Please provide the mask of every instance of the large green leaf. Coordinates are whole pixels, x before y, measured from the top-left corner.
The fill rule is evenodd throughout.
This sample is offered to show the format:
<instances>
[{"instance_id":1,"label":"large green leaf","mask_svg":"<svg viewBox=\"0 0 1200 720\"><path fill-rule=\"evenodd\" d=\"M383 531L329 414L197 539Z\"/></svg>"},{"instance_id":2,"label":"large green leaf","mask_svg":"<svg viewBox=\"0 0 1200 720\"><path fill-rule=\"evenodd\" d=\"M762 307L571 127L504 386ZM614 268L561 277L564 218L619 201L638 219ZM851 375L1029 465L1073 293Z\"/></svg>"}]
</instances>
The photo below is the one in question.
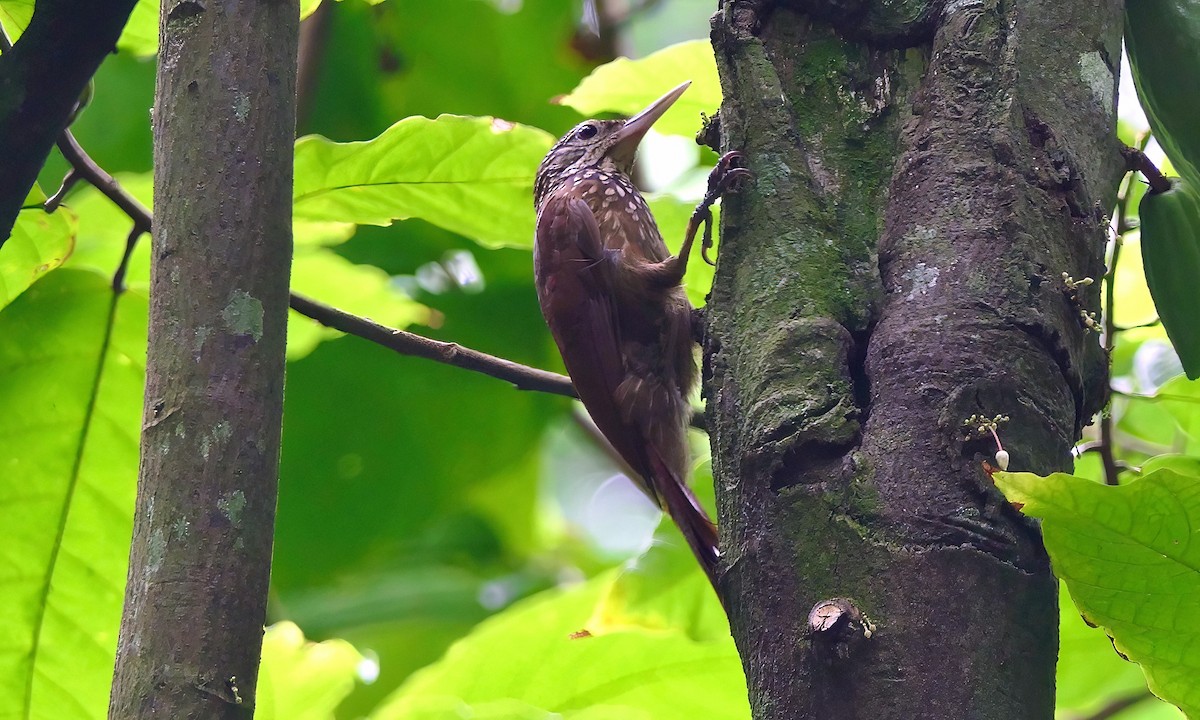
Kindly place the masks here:
<instances>
[{"instance_id":1,"label":"large green leaf","mask_svg":"<svg viewBox=\"0 0 1200 720\"><path fill-rule=\"evenodd\" d=\"M1200 478L1163 468L1127 485L1111 487L1061 473L1044 478L1028 473L997 473L996 482L1012 502L1022 504L1022 512L1043 519L1044 537L1056 574L1065 581L1078 608L1090 623L1103 627L1121 653L1141 665L1151 689L1160 697L1176 705L1192 717L1200 716L1200 647L1196 640L1200 619Z\"/></svg>"},{"instance_id":2,"label":"large green leaf","mask_svg":"<svg viewBox=\"0 0 1200 720\"><path fill-rule=\"evenodd\" d=\"M711 585L675 525L668 519L664 518L650 547L643 553L625 564L607 590L588 623L588 629L594 632L635 629L680 631L697 640L721 640L729 638L729 625L724 610Z\"/></svg>"},{"instance_id":3,"label":"large green leaf","mask_svg":"<svg viewBox=\"0 0 1200 720\"><path fill-rule=\"evenodd\" d=\"M377 267L351 263L325 247L343 242L352 234L354 226L346 223L297 221L294 225L295 247L292 275L292 287L297 291L350 312L366 316L389 326L400 327L426 321L429 316L427 309L393 287L387 274ZM80 216L77 249L67 262L68 267L86 268L110 275L118 266L132 222L126 214L94 188L87 187L70 196L69 205ZM310 352L322 340L341 335L293 312L289 316L288 339L288 357L298 358ZM126 274L127 287L148 288L150 268L150 238L143 235L135 249ZM151 204L153 185L152 173L123 173L116 176L123 188L149 208Z\"/></svg>"},{"instance_id":4,"label":"large green leaf","mask_svg":"<svg viewBox=\"0 0 1200 720\"><path fill-rule=\"evenodd\" d=\"M565 399L517 391L499 381L421 359L398 356L357 338L347 337L323 343L305 358L289 363L279 508L273 574L273 592L283 617L294 619L311 636L344 638L379 656L379 681L357 689L344 706L349 717L363 716L414 670L437 659L448 645L486 616L540 585L525 568L537 531L539 441L546 426L570 407ZM543 367L549 364L549 344L528 283L497 282L497 273L488 273L490 253L482 261L490 282L484 293L440 295L443 327L427 332ZM509 260L528 260L508 250Z\"/></svg>"},{"instance_id":5,"label":"large green leaf","mask_svg":"<svg viewBox=\"0 0 1200 720\"><path fill-rule=\"evenodd\" d=\"M74 246L76 225L75 216L68 210L60 208L50 215L44 212L38 204L44 199L39 190L32 194L36 205L20 211L10 236L0 249L0 311L45 273L61 265L70 254Z\"/></svg>"},{"instance_id":6,"label":"large green leaf","mask_svg":"<svg viewBox=\"0 0 1200 720\"><path fill-rule=\"evenodd\" d=\"M148 306L145 295L132 291L114 297L106 277L87 271L59 269L38 282L0 313L0 338L20 340L0 343L0 442L0 615L5 619L0 636L0 716L34 720L68 720L105 717L125 581L135 492Z\"/></svg>"},{"instance_id":7,"label":"large green leaf","mask_svg":"<svg viewBox=\"0 0 1200 720\"><path fill-rule=\"evenodd\" d=\"M34 0L0 0L0 26L11 41L15 42L27 27L32 16L34 4Z\"/></svg>"},{"instance_id":8,"label":"large green leaf","mask_svg":"<svg viewBox=\"0 0 1200 720\"><path fill-rule=\"evenodd\" d=\"M721 102L721 91L711 44L705 40L694 40L676 44L637 60L619 58L598 68L582 81L576 89L558 101L588 116L611 112L626 115L633 115L675 86L689 79L692 83L688 90L653 127L660 133L693 136L701 129L701 113L715 114Z\"/></svg>"},{"instance_id":9,"label":"large green leaf","mask_svg":"<svg viewBox=\"0 0 1200 720\"><path fill-rule=\"evenodd\" d=\"M1116 654L1108 637L1085 623L1071 600L1067 591L1064 587L1060 593L1060 620L1059 653L1056 678L1056 710L1060 713L1072 713L1067 717L1089 717L1115 701L1147 693L1145 677L1137 664L1126 661ZM1123 720L1180 720L1182 716L1178 709L1152 696L1118 716Z\"/></svg>"},{"instance_id":10,"label":"large green leaf","mask_svg":"<svg viewBox=\"0 0 1200 720\"><path fill-rule=\"evenodd\" d=\"M295 174L295 217L299 220L351 222L386 226L398 219L421 218L488 246L530 246L533 235L532 185L536 168L554 140L542 130L492 118L443 115L436 119L412 117L401 120L372 141L337 143L315 135L297 140Z\"/></svg>"},{"instance_id":11,"label":"large green leaf","mask_svg":"<svg viewBox=\"0 0 1200 720\"><path fill-rule=\"evenodd\" d=\"M354 687L357 669L363 658L352 645L342 640L330 640L319 643L306 642L303 632L294 623L282 622L267 628L263 641L261 667L257 685L255 716L256 720L333 720L335 709Z\"/></svg>"},{"instance_id":12,"label":"large green leaf","mask_svg":"<svg viewBox=\"0 0 1200 720\"><path fill-rule=\"evenodd\" d=\"M344 311L364 316L387 326L402 328L414 323L428 323L430 315L428 309L395 289L388 274L377 267L352 263L326 248L297 246L293 260L291 281L293 290L310 297L317 298ZM288 358L296 359L310 352L324 339L339 336L339 332L329 329L291 310L288 322Z\"/></svg>"},{"instance_id":13,"label":"large green leaf","mask_svg":"<svg viewBox=\"0 0 1200 720\"><path fill-rule=\"evenodd\" d=\"M511 0L446 0L438 2L387 2L374 7L358 2L343 2L330 9L324 53L307 109L299 119L303 134L318 133L337 140L375 137L398 119L413 116L434 117L441 114L493 116L562 133L580 120L573 110L548 102L573 87L587 70L583 59L569 48L579 23L579 0L545 0L518 2Z\"/></svg>"},{"instance_id":14,"label":"large green leaf","mask_svg":"<svg viewBox=\"0 0 1200 720\"><path fill-rule=\"evenodd\" d=\"M675 629L635 629L589 634L588 620L613 578L610 573L569 591L551 591L516 605L484 623L449 650L443 660L417 674L372 715L373 720L411 720L421 718L478 716L533 718L553 717L663 720L703 718L713 720L749 718L749 710L741 666L731 638L700 642ZM498 658L504 658L503 668L497 666Z\"/></svg>"}]
</instances>

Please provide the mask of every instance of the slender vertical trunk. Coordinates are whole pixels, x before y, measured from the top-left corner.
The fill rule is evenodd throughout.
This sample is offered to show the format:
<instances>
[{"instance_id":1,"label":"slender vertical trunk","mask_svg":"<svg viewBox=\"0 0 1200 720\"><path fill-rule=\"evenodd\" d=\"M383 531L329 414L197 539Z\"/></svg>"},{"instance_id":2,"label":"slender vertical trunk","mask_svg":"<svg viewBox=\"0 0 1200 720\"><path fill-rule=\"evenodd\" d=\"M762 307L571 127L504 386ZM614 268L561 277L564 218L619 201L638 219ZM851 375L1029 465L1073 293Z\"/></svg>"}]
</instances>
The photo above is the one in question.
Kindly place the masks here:
<instances>
[{"instance_id":1,"label":"slender vertical trunk","mask_svg":"<svg viewBox=\"0 0 1200 720\"><path fill-rule=\"evenodd\" d=\"M163 0L159 67L154 116L156 197L148 363L137 509L127 592L109 718L250 718L253 711L271 554L281 424L289 266L298 10L294 3L277 1Z\"/></svg>"},{"instance_id":2,"label":"slender vertical trunk","mask_svg":"<svg viewBox=\"0 0 1200 720\"><path fill-rule=\"evenodd\" d=\"M1004 503L980 468L996 446L964 424L972 416L1008 416L998 429L1016 469L1046 472L1070 468L1069 448L1104 400L1104 356L1079 314L1098 308L1098 283L1087 289L1081 307L1065 293L1061 275L1101 277L1106 219L1122 169L1114 129L1122 9L1118 0L957 0L953 2L726 2L714 18L713 37L726 100L719 117L722 150L741 149L758 177L754 186L726 202L720 265L709 308L705 382L725 558L724 584L756 718L997 718L1052 718L1057 637L1056 587L1036 530Z\"/></svg>"}]
</instances>

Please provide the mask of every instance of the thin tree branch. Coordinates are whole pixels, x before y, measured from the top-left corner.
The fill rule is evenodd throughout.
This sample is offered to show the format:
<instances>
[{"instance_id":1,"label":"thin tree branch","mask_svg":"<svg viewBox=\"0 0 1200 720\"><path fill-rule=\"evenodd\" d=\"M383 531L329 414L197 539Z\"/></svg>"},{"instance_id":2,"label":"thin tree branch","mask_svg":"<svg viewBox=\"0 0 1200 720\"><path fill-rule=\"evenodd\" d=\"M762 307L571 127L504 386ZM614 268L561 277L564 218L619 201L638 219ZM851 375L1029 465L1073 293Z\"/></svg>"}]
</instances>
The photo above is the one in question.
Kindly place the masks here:
<instances>
[{"instance_id":1,"label":"thin tree branch","mask_svg":"<svg viewBox=\"0 0 1200 720\"><path fill-rule=\"evenodd\" d=\"M290 308L326 326L380 345L400 354L419 357L484 374L507 382L522 390L536 391L576 398L578 397L568 376L527 366L453 343L433 340L407 331L387 327L293 292L290 296ZM114 275L114 289L122 285L126 266L137 238L143 233L152 233L153 215L114 178L96 164L69 132L65 132L60 148L75 172L95 187L126 213L134 222L121 263ZM697 413L692 417L691 426L700 430L706 430L704 415Z\"/></svg>"},{"instance_id":2,"label":"thin tree branch","mask_svg":"<svg viewBox=\"0 0 1200 720\"><path fill-rule=\"evenodd\" d=\"M124 280L132 253L140 236L151 232L153 222L151 212L128 192L108 173L96 163L81 147L69 129L62 132L57 144L64 158L70 163L71 167L60 188L44 205L46 212L53 212L61 202L67 191L80 179L84 179L106 196L132 219L134 224L128 236L122 258L113 276L112 285L115 292L120 293L125 289Z\"/></svg>"},{"instance_id":3,"label":"thin tree branch","mask_svg":"<svg viewBox=\"0 0 1200 720\"><path fill-rule=\"evenodd\" d=\"M1164 176L1160 170L1141 149L1125 146L1121 152L1125 159L1127 170L1140 172L1147 179L1151 193L1160 193L1168 191L1171 187L1171 182Z\"/></svg>"},{"instance_id":4,"label":"thin tree branch","mask_svg":"<svg viewBox=\"0 0 1200 720\"><path fill-rule=\"evenodd\" d=\"M292 292L290 299L292 309L324 325L378 344L401 354L420 357L485 374L509 382L519 389L545 392L577 398L571 380L565 375L526 366L452 343L432 340L406 331L390 328ZM63 133L60 148L75 172L94 186L127 214L135 224L127 243L125 256L114 278L114 286L120 283L132 246L139 234L152 232L153 220L152 213L124 189L118 181L97 165L68 132Z\"/></svg>"},{"instance_id":5,"label":"thin tree branch","mask_svg":"<svg viewBox=\"0 0 1200 720\"><path fill-rule=\"evenodd\" d=\"M572 382L565 375L526 366L452 343L436 341L406 331L390 328L292 292L290 299L292 309L324 325L378 344L401 354L420 357L485 374L509 382L519 389L545 392L576 398ZM137 235L152 231L153 215L110 175L97 165L69 133L65 132L60 147L75 171L124 211L134 221L134 229L127 244L125 257L113 280L116 286L124 274L124 268Z\"/></svg>"},{"instance_id":6,"label":"thin tree branch","mask_svg":"<svg viewBox=\"0 0 1200 720\"><path fill-rule=\"evenodd\" d=\"M146 233L151 232L152 216L149 210L130 194L108 173L99 166L83 149L69 130L64 130L60 136L57 144L61 153L72 167L74 174L78 174L106 196L133 220L135 227Z\"/></svg>"},{"instance_id":7,"label":"thin tree branch","mask_svg":"<svg viewBox=\"0 0 1200 720\"><path fill-rule=\"evenodd\" d=\"M544 392L571 397L577 397L570 379L565 375L529 367L456 344L433 340L413 333L384 326L367 319L350 314L293 292L291 296L292 309L326 326L370 341L404 355L410 355L477 372L508 382L518 389Z\"/></svg>"},{"instance_id":8,"label":"thin tree branch","mask_svg":"<svg viewBox=\"0 0 1200 720\"><path fill-rule=\"evenodd\" d=\"M1104 347L1107 356L1111 358L1115 345L1116 329L1114 310L1115 306L1115 279L1123 242L1123 229L1127 226L1128 204L1135 175L1131 172L1126 177L1123 190L1118 201L1115 222L1114 236L1105 285L1104 328ZM1111 403L1101 412L1100 423L1100 441L1097 449L1101 458L1106 485L1114 486L1119 484L1119 468L1114 453L1112 408ZM1109 366L1109 380L1111 383L1111 366Z\"/></svg>"}]
</instances>

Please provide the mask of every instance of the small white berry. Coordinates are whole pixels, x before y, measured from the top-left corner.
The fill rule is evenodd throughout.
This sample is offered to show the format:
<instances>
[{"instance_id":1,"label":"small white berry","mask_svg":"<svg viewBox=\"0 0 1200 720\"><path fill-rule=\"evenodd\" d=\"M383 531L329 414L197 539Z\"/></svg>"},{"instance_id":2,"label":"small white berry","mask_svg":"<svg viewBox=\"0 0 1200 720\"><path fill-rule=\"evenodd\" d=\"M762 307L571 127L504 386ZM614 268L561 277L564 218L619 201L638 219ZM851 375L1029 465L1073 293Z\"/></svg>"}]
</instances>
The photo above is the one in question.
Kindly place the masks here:
<instances>
[{"instance_id":1,"label":"small white berry","mask_svg":"<svg viewBox=\"0 0 1200 720\"><path fill-rule=\"evenodd\" d=\"M1006 471L1008 467L1010 458L1009 453L1005 450L1001 449L996 452L995 457L997 465L1002 471Z\"/></svg>"}]
</instances>

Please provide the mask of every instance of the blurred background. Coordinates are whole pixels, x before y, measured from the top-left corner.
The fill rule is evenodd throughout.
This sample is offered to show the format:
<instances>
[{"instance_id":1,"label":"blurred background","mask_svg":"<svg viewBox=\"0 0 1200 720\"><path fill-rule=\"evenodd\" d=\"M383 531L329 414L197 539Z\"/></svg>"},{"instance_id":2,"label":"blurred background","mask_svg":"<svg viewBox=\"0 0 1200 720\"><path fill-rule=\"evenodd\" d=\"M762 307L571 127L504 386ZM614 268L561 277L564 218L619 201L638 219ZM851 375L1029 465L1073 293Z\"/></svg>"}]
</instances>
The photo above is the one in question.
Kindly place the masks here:
<instances>
[{"instance_id":1,"label":"blurred background","mask_svg":"<svg viewBox=\"0 0 1200 720\"><path fill-rule=\"evenodd\" d=\"M281 478L269 621L294 621L310 639L342 638L358 651L355 687L336 709L338 719L365 717L418 670L433 663L484 620L545 589L571 587L636 558L626 571L657 573L653 587L672 586L662 578L688 577L688 600L654 616L666 623L687 616L686 633L694 640L726 633L723 616L685 550L665 564L646 550L672 541L670 529L656 530L660 514L620 473L577 404L560 397L518 391L495 379L390 352L356 338L322 335L307 320L292 318ZM583 116L554 100L571 92L593 69L620 56L639 58L678 42L707 38L712 0L393 0L377 3L324 1L301 27L299 135L318 134L342 143L374 138L400 119L416 115L489 115L562 135ZM419 220L405 220L386 227L360 226L329 247L346 263L369 267L390 304L380 320L539 368L563 370L536 305L528 247L492 249ZM153 31L132 33L99 70L92 102L72 129L98 163L148 200L152 157L149 116L154 90ZM1061 717L1084 717L1118 697L1145 691L1140 670L1116 657L1103 634L1084 627L1064 593L1063 664L1060 674ZM644 144L637 178L643 186L686 203L697 199L713 155L685 137L651 134ZM98 226L103 199L82 188L68 202L82 217L76 263L103 246L107 264L127 230L119 213ZM1125 336L1114 373L1136 390L1177 372L1176 365L1146 376L1162 356L1161 328ZM1136 239L1131 238L1120 290L1127 325L1154 313L1135 263ZM1121 88L1122 136L1129 142L1147 127L1126 72ZM695 485L712 506L706 437L694 436ZM1177 718L1170 707L1142 702L1112 718ZM68 166L55 155L42 175L42 187L56 188ZM1080 472L1100 475L1093 456L1084 455ZM133 20L153 29L143 2ZM742 693L734 660L729 695ZM144 278L145 258L130 280ZM315 298L340 303L316 290Z\"/></svg>"}]
</instances>

